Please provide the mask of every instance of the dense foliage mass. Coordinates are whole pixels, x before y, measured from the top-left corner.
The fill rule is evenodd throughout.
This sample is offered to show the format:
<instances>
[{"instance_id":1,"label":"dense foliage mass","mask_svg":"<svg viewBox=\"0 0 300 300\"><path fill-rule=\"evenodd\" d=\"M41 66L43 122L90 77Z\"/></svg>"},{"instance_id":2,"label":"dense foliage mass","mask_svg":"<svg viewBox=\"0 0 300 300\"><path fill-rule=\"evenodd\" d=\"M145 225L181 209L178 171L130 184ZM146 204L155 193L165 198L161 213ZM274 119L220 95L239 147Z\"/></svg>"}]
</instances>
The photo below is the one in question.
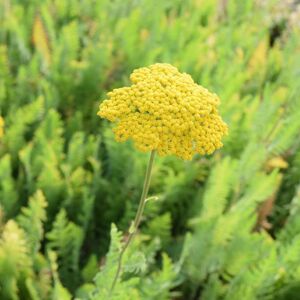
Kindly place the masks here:
<instances>
[{"instance_id":1,"label":"dense foliage mass","mask_svg":"<svg viewBox=\"0 0 300 300\"><path fill-rule=\"evenodd\" d=\"M106 91L129 85L128 78L133 69L159 62L171 63L181 71L191 74L195 82L218 94L222 102L220 112L230 129L223 148L211 156L197 156L187 162L171 156L156 159L150 194L158 197L158 201L148 201L140 231L126 255L122 276L111 299L150 300L189 299L213 300L300 299L300 79L300 46L299 9L293 1L281 1L227 0L166 0L158 1L136 0L104 0L84 1L62 0L5 0L0 2L0 269L0 300L79 299L103 300L108 298L108 290L117 268L116 263L123 240L121 231L126 231L136 211L148 155L137 152L130 142L116 144L109 123L96 116L100 99L105 99Z\"/></svg>"}]
</instances>

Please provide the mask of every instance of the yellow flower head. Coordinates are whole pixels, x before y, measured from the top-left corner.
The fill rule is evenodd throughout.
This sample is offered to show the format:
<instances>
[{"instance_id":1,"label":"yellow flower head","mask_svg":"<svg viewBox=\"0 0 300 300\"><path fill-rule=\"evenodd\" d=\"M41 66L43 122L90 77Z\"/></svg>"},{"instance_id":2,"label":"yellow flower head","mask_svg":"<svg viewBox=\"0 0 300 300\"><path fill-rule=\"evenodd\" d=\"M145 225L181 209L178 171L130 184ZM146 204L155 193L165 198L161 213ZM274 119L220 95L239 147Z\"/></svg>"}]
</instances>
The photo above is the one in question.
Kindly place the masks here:
<instances>
[{"instance_id":1,"label":"yellow flower head","mask_svg":"<svg viewBox=\"0 0 300 300\"><path fill-rule=\"evenodd\" d=\"M3 135L4 131L3 127L4 129L4 121L2 117L0 115L0 139Z\"/></svg>"},{"instance_id":2,"label":"yellow flower head","mask_svg":"<svg viewBox=\"0 0 300 300\"><path fill-rule=\"evenodd\" d=\"M208 90L194 82L190 75L180 72L170 64L159 63L146 67L134 70L130 77L132 85L114 90L108 93L109 100L102 101L98 115L116 123L114 130L117 141L121 142L131 138L139 150L144 152L156 149L159 155L175 155L185 159L191 159L194 153L209 154L222 146L221 139L227 132L228 128L219 115L217 109L220 101L217 95L209 92Z\"/></svg>"}]
</instances>

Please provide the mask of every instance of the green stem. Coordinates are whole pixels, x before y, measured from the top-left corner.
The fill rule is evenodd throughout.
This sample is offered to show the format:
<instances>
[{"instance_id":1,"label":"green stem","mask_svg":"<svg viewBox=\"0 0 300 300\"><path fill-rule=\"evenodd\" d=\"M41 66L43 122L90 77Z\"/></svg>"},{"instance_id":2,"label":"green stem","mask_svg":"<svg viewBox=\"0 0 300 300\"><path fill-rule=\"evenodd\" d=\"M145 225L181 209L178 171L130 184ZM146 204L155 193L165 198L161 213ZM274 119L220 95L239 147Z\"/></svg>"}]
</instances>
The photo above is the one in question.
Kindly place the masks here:
<instances>
[{"instance_id":1,"label":"green stem","mask_svg":"<svg viewBox=\"0 0 300 300\"><path fill-rule=\"evenodd\" d=\"M126 250L133 239L136 233L141 221L142 216L145 206L150 184L151 178L152 169L155 156L155 150L152 150L148 164L144 181L143 189L138 208L134 221L131 227L130 228L128 237L120 253L118 260L118 266L110 291L109 295L112 295L112 293L118 280L122 266L122 262L123 256Z\"/></svg>"}]
</instances>

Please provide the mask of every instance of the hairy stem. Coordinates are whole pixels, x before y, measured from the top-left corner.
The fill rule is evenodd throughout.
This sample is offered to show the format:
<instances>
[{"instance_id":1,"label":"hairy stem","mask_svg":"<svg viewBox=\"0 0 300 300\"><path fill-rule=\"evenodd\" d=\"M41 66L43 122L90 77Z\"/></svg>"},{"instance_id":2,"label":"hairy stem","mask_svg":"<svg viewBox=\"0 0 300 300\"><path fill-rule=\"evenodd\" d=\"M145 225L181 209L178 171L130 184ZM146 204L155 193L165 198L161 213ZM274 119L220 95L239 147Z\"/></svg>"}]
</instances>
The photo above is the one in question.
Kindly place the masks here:
<instances>
[{"instance_id":1,"label":"hairy stem","mask_svg":"<svg viewBox=\"0 0 300 300\"><path fill-rule=\"evenodd\" d=\"M122 266L122 262L123 256L126 250L133 239L136 233L140 223L145 206L150 184L151 178L152 169L155 156L155 150L152 150L151 153L148 164L144 181L143 189L138 208L134 221L129 230L129 234L127 239L120 253L118 260L118 265L117 269L112 285L110 289L110 296L111 296L119 277Z\"/></svg>"}]
</instances>

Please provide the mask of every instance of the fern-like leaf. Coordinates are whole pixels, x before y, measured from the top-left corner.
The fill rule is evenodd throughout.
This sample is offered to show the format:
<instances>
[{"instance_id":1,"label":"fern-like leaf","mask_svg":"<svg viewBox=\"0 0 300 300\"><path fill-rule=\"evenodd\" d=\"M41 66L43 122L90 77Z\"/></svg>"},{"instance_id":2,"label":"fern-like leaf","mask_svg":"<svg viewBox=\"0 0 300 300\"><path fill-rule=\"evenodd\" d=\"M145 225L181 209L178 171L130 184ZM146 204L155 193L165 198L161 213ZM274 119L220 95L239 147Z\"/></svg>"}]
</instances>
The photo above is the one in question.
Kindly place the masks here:
<instances>
[{"instance_id":1,"label":"fern-like leaf","mask_svg":"<svg viewBox=\"0 0 300 300\"><path fill-rule=\"evenodd\" d=\"M46 219L46 210L47 203L45 198L42 192L39 189L29 200L28 207L23 207L20 214L17 219L19 224L23 228L26 233L26 237L29 243L31 249L31 253L35 256L40 247L40 243L43 238L43 234L44 232L43 227L43 223Z\"/></svg>"}]
</instances>

